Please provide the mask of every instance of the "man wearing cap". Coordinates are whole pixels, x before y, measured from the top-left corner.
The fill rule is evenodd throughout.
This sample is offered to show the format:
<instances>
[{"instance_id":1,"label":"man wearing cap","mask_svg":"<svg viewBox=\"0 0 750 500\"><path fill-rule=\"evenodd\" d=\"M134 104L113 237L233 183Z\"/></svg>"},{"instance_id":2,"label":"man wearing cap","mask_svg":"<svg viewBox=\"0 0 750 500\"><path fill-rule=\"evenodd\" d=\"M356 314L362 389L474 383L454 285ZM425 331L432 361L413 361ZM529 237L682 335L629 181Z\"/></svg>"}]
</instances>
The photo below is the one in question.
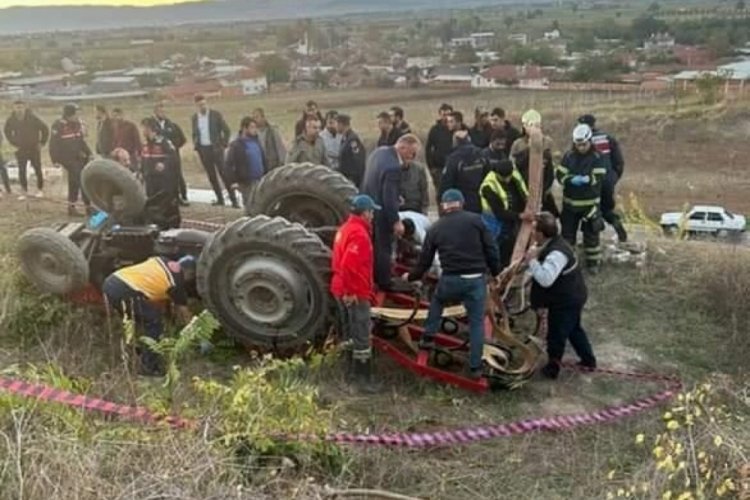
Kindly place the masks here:
<instances>
[{"instance_id":1,"label":"man wearing cap","mask_svg":"<svg viewBox=\"0 0 750 500\"><path fill-rule=\"evenodd\" d=\"M510 150L510 155L524 180L528 187L529 179L530 155L530 140L529 129L532 127L541 127L542 121L541 114L537 111L532 109L522 115L523 135L514 142ZM552 190L555 178L555 169L552 154L553 140L548 136L543 134L542 145L543 151L542 155L543 167L543 186L542 209L559 217L559 211L553 195Z\"/></svg>"},{"instance_id":2,"label":"man wearing cap","mask_svg":"<svg viewBox=\"0 0 750 500\"><path fill-rule=\"evenodd\" d=\"M371 234L375 211L381 209L370 196L361 194L353 197L351 213L347 220L338 230L334 240L332 258L332 270L333 274L330 288L332 295L343 303L347 311L348 331L350 338L344 339L352 344L352 359L355 383L364 392L373 392L370 336L370 307L374 289L373 280L374 256Z\"/></svg>"},{"instance_id":3,"label":"man wearing cap","mask_svg":"<svg viewBox=\"0 0 750 500\"><path fill-rule=\"evenodd\" d=\"M163 314L161 305L171 301L179 321L186 324L192 315L188 307L188 285L195 280L196 266L196 258L187 255L178 261L173 261L163 257L153 257L141 263L120 269L105 279L102 289L108 305L124 316L133 320L137 328L156 342L160 339L163 329ZM139 348L141 374L149 376L159 375L161 371L159 355L146 348Z\"/></svg>"},{"instance_id":4,"label":"man wearing cap","mask_svg":"<svg viewBox=\"0 0 750 500\"><path fill-rule=\"evenodd\" d=\"M557 378L566 343L569 342L580 359L579 366L588 369L596 369L596 359L586 333L581 324L582 310L587 300L587 290L575 250L559 234L557 220L553 215L544 212L536 215L534 223L534 238L536 245L527 252L525 259L533 279L531 293L531 304L534 309L548 309L548 331L547 342L548 364L541 370L544 376L553 379Z\"/></svg>"},{"instance_id":5,"label":"man wearing cap","mask_svg":"<svg viewBox=\"0 0 750 500\"><path fill-rule=\"evenodd\" d=\"M487 162L483 159L481 154L482 150L471 142L468 130L456 129L454 133L454 142L456 146L454 150L447 158L441 179L439 195L450 189L456 189L461 192L465 200L464 206L465 210L479 214L481 210L481 203L479 195L479 189L489 170ZM454 112L449 122L453 123L455 115L461 115Z\"/></svg>"},{"instance_id":6,"label":"man wearing cap","mask_svg":"<svg viewBox=\"0 0 750 500\"><path fill-rule=\"evenodd\" d=\"M92 212L89 200L85 193L81 189L81 172L92 156L92 152L86 143L83 127L77 115L78 109L77 105L70 103L64 106L62 117L54 122L51 128L51 134L49 146L50 159L55 166L66 170L68 178L68 213L71 217L80 215L76 208L80 192L87 213Z\"/></svg>"},{"instance_id":7,"label":"man wearing cap","mask_svg":"<svg viewBox=\"0 0 750 500\"><path fill-rule=\"evenodd\" d=\"M484 336L484 317L488 269L494 279L500 274L501 268L496 244L479 215L463 210L464 197L459 190L451 189L442 194L441 201L442 216L428 231L418 263L407 276L408 281L418 281L433 264L435 254L439 252L442 274L431 300L423 336L419 343L422 350L434 350L434 337L440 328L444 306L458 301L464 304L469 322L470 336L470 351L469 376L475 380L481 377Z\"/></svg>"},{"instance_id":8,"label":"man wearing cap","mask_svg":"<svg viewBox=\"0 0 750 500\"><path fill-rule=\"evenodd\" d=\"M351 119L349 115L339 114L337 117L337 129L338 133L341 138L341 148L339 158L339 171L353 183L358 189L361 185L364 174L366 161L366 150L361 140L358 135L351 127Z\"/></svg>"},{"instance_id":9,"label":"man wearing cap","mask_svg":"<svg viewBox=\"0 0 750 500\"><path fill-rule=\"evenodd\" d=\"M606 167L600 155L595 150L591 142L592 132L587 124L579 124L573 131L573 146L564 156L556 171L557 180L563 187L563 207L561 218L562 237L575 248L579 226L583 234L583 242L588 270L593 274L598 273L601 260L600 233L604 228L599 206L603 179L606 174Z\"/></svg>"},{"instance_id":10,"label":"man wearing cap","mask_svg":"<svg viewBox=\"0 0 750 500\"><path fill-rule=\"evenodd\" d=\"M395 146L386 146L378 148L371 154L368 160L361 192L370 196L382 209L375 214L374 223L375 271L375 282L381 291L394 291L394 286L392 281L391 270L394 236L403 233L403 226L399 219L400 200L399 196L401 172L413 162L421 145L419 139L410 133L399 138Z\"/></svg>"},{"instance_id":11,"label":"man wearing cap","mask_svg":"<svg viewBox=\"0 0 750 500\"><path fill-rule=\"evenodd\" d=\"M602 185L601 202L600 206L603 218L615 229L618 239L622 243L626 242L628 237L620 216L615 209L616 207L615 194L616 186L624 172L624 159L618 141L612 136L596 128L596 118L589 113L578 118L578 122L589 126L593 132L591 141L595 150L599 153L608 171Z\"/></svg>"}]
</instances>

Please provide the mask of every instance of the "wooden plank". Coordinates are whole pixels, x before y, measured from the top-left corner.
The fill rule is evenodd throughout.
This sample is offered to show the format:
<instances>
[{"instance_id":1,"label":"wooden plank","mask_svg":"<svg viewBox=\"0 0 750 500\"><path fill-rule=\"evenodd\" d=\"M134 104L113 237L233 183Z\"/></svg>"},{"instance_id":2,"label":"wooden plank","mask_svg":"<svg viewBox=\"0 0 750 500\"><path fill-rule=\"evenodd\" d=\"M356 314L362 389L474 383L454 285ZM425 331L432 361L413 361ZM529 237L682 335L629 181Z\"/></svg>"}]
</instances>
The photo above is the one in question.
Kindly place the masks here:
<instances>
[{"instance_id":1,"label":"wooden plank","mask_svg":"<svg viewBox=\"0 0 750 500\"><path fill-rule=\"evenodd\" d=\"M543 177L543 144L544 140L541 128L538 126L526 127L529 138L529 180L528 184L529 196L527 203L526 209L537 213L541 210L542 200L544 194ZM533 221L522 221L514 248L511 261L514 263L523 258L531 243L533 232Z\"/></svg>"},{"instance_id":2,"label":"wooden plank","mask_svg":"<svg viewBox=\"0 0 750 500\"><path fill-rule=\"evenodd\" d=\"M389 320L398 321L404 321L409 319L414 311L412 309L398 308L374 307L371 310L371 315L377 317ZM442 317L449 318L462 317L466 315L466 311L464 307L460 305L445 308ZM413 319L416 321L423 321L427 319L428 309L419 309Z\"/></svg>"}]
</instances>

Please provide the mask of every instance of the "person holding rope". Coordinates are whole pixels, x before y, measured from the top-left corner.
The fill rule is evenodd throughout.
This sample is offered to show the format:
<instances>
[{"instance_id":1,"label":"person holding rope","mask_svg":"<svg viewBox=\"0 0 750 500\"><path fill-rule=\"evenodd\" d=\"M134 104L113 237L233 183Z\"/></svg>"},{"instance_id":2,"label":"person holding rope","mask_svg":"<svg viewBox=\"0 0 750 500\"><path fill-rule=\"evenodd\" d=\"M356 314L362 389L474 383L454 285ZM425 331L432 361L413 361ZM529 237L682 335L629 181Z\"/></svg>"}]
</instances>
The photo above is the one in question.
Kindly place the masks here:
<instances>
[{"instance_id":1,"label":"person holding rope","mask_svg":"<svg viewBox=\"0 0 750 500\"><path fill-rule=\"evenodd\" d=\"M432 351L435 347L434 340L441 323L444 307L451 303L462 302L465 306L469 322L470 338L470 359L467 376L475 380L482 376L482 358L484 342L484 316L487 291L486 273L488 269L495 279L500 275L501 267L496 244L480 216L463 209L464 197L458 189L448 189L441 197L442 216L428 231L418 263L411 272L405 276L408 281L417 281L433 266L435 254L439 253L442 273L430 304L424 332L419 344L421 350Z\"/></svg>"},{"instance_id":2,"label":"person holding rope","mask_svg":"<svg viewBox=\"0 0 750 500\"><path fill-rule=\"evenodd\" d=\"M371 234L375 211L382 209L369 195L361 194L353 198L350 216L337 232L334 240L332 258L332 268L333 274L330 288L332 295L342 302L346 310L347 329L352 347L352 358L355 384L360 392L371 393L378 391L378 386L372 381L372 360L370 338L370 317L371 303L374 287L374 252Z\"/></svg>"},{"instance_id":3,"label":"person holding rope","mask_svg":"<svg viewBox=\"0 0 750 500\"><path fill-rule=\"evenodd\" d=\"M560 235L555 215L543 211L534 218L534 240L536 244L527 252L524 260L532 276L531 303L533 309L548 309L548 329L547 346L548 362L541 372L547 378L554 379L558 377L566 343L569 342L580 359L579 364L583 369L596 369L597 363L587 335L581 324L582 311L587 299L587 289L575 250Z\"/></svg>"}]
</instances>

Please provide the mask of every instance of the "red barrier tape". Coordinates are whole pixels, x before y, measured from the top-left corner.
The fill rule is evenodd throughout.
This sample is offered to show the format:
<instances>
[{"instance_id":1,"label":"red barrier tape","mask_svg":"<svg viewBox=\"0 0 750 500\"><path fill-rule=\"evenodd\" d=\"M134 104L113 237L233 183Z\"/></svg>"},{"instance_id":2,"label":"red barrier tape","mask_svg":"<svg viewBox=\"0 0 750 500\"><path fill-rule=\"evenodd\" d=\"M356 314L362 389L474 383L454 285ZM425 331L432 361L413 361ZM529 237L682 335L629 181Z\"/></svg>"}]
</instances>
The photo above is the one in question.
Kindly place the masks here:
<instances>
[{"instance_id":1,"label":"red barrier tape","mask_svg":"<svg viewBox=\"0 0 750 500\"><path fill-rule=\"evenodd\" d=\"M188 420L172 416L160 416L143 407L126 406L96 398L89 397L44 385L4 378L0 378L0 389L12 394L36 399L42 401L54 402L68 406L89 411L112 415L117 415L124 418L150 424L158 424L163 423L175 428L189 428L195 424Z\"/></svg>"},{"instance_id":2,"label":"red barrier tape","mask_svg":"<svg viewBox=\"0 0 750 500\"><path fill-rule=\"evenodd\" d=\"M623 405L612 406L593 412L523 420L516 422L480 426L426 433L402 433L366 434L338 433L325 436L322 440L340 444L360 444L415 448L465 444L496 438L542 431L553 432L565 431L580 427L612 422L634 415L659 405L674 397L683 387L677 378L657 374L635 373L604 369L590 370L581 369L572 364L564 364L567 368L586 373L592 372L645 381L667 383L668 389ZM61 404L85 410L114 415L148 424L166 424L174 428L195 428L196 422L173 416L160 416L143 407L126 406L96 398L92 398L43 385L4 378L0 378L0 389L12 394ZM289 440L321 440L318 436L301 436L286 436L279 438Z\"/></svg>"}]
</instances>

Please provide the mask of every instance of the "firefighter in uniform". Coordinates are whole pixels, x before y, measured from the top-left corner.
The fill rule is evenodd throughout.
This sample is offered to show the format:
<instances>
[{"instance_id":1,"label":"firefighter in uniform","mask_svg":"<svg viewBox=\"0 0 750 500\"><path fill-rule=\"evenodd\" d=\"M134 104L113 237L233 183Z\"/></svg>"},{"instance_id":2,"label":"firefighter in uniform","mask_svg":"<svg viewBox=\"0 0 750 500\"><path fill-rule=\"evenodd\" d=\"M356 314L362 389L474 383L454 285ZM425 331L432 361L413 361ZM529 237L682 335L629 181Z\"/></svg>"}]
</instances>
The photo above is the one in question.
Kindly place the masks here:
<instances>
[{"instance_id":1,"label":"firefighter in uniform","mask_svg":"<svg viewBox=\"0 0 750 500\"><path fill-rule=\"evenodd\" d=\"M491 162L491 170L482 183L480 190L482 209L482 218L498 245L501 265L506 268L510 263L521 220L532 220L533 213L525 211L529 193L525 181L510 159Z\"/></svg>"},{"instance_id":2,"label":"firefighter in uniform","mask_svg":"<svg viewBox=\"0 0 750 500\"><path fill-rule=\"evenodd\" d=\"M589 113L579 118L577 122L587 124L592 130L592 144L603 160L607 169L607 173L602 186L601 202L600 206L603 218L615 229L619 242L623 243L627 241L627 232L624 227L620 216L616 210L615 192L616 186L624 172L624 159L618 141L612 136L595 128L596 118Z\"/></svg>"},{"instance_id":3,"label":"firefighter in uniform","mask_svg":"<svg viewBox=\"0 0 750 500\"><path fill-rule=\"evenodd\" d=\"M145 142L141 155L141 165L148 201L149 219L163 230L179 227L181 222L179 186L179 172L177 164L177 151L168 139L159 134L160 126L155 118L147 118L142 121L142 129Z\"/></svg>"},{"instance_id":4,"label":"firefighter in uniform","mask_svg":"<svg viewBox=\"0 0 750 500\"><path fill-rule=\"evenodd\" d=\"M163 329L163 315L161 304L171 301L174 306L177 319L186 325L192 315L188 307L188 288L195 279L196 259L191 256L186 256L177 261L172 261L162 257L152 257L142 263L120 269L105 279L102 289L108 305L124 316L134 321L136 326L148 337L156 341L160 339ZM147 375L158 375L161 370L159 356L148 349L139 349L142 374Z\"/></svg>"},{"instance_id":5,"label":"firefighter in uniform","mask_svg":"<svg viewBox=\"0 0 750 500\"><path fill-rule=\"evenodd\" d=\"M600 232L604 229L599 207L602 185L606 172L605 165L601 157L595 150L591 142L592 136L592 129L587 124L580 124L573 130L573 147L565 155L561 163L556 170L557 181L563 186L563 208L561 216L562 236L575 249L579 225L583 233L583 244L586 256L586 265L593 275L598 272L601 260Z\"/></svg>"},{"instance_id":6,"label":"firefighter in uniform","mask_svg":"<svg viewBox=\"0 0 750 500\"><path fill-rule=\"evenodd\" d=\"M88 198L81 188L81 174L83 169L92 157L92 153L85 141L85 131L77 115L78 109L77 105L71 103L64 105L62 117L54 122L51 128L51 136L49 146L50 159L54 165L65 169L68 177L68 216L79 216L76 206L80 194L88 214L92 213L90 202Z\"/></svg>"}]
</instances>

